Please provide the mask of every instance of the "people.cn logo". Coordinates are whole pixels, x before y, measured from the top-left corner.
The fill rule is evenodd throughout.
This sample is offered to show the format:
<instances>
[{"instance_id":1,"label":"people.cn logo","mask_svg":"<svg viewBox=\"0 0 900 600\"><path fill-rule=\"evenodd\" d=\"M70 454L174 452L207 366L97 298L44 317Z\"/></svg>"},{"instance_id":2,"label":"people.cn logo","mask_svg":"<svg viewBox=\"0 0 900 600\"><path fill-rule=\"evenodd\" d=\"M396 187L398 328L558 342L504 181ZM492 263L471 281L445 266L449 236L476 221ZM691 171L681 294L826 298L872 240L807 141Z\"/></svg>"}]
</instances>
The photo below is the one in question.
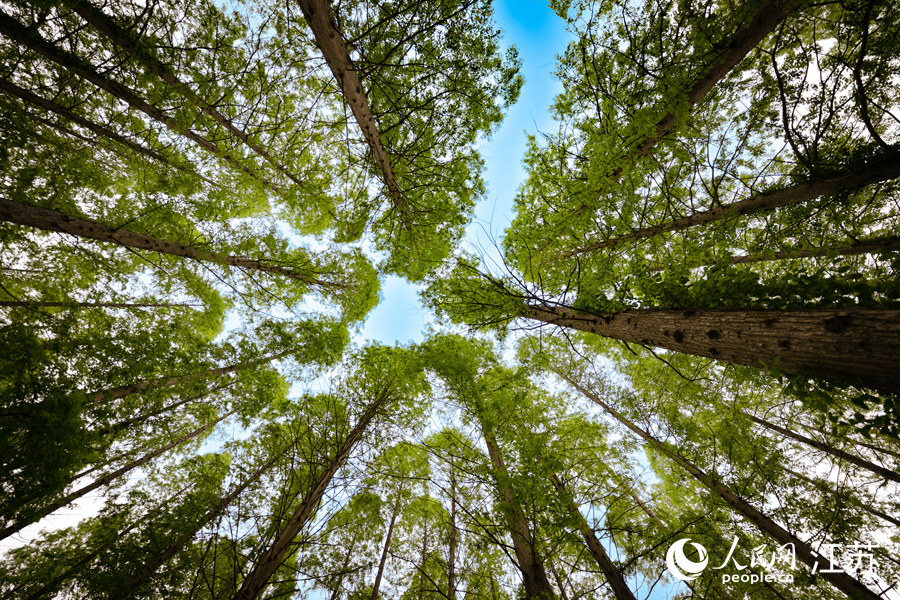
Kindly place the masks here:
<instances>
[{"instance_id":1,"label":"people.cn logo","mask_svg":"<svg viewBox=\"0 0 900 600\"><path fill-rule=\"evenodd\" d=\"M706 549L701 544L690 542L699 554L700 562L693 562L685 556L684 547L691 538L685 538L677 541L669 548L666 557L666 563L669 570L676 578L685 581L695 580L706 567L708 563L708 557Z\"/></svg>"}]
</instances>

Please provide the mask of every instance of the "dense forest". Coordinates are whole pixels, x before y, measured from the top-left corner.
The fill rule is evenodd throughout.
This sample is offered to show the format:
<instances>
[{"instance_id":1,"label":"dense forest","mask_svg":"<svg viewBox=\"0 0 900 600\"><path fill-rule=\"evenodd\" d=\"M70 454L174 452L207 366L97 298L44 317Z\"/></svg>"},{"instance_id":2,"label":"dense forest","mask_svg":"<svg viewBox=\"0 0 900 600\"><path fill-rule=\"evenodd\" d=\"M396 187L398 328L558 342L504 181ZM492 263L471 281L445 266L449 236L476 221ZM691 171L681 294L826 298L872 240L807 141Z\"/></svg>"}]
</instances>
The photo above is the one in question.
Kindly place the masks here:
<instances>
[{"instance_id":1,"label":"dense forest","mask_svg":"<svg viewBox=\"0 0 900 600\"><path fill-rule=\"evenodd\" d=\"M551 108L557 129L530 136L512 224L497 242L503 264L466 251L460 241L486 191L481 143L495 132L524 85L517 50L505 46L489 0L13 0L0 3L0 535L0 594L3 598L412 600L616 599L807 600L900 598L900 185L900 4L881 0L549 0L573 37L554 70L564 89ZM440 319L422 343L389 345L353 342L389 275L421 284L423 301ZM49 520L88 499L90 513L62 528Z\"/></svg>"}]
</instances>

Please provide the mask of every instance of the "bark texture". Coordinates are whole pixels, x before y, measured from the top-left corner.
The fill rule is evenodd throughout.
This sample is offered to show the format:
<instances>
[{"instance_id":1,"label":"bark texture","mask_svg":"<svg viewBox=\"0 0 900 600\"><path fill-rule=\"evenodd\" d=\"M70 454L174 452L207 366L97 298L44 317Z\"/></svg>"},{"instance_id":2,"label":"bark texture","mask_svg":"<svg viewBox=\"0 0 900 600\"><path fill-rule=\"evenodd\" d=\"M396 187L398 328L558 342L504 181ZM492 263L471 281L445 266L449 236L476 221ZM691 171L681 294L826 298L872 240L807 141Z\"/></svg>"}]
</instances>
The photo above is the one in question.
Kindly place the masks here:
<instances>
[{"instance_id":1,"label":"bark texture","mask_svg":"<svg viewBox=\"0 0 900 600\"><path fill-rule=\"evenodd\" d=\"M629 342L755 367L777 368L780 372L815 377L895 393L900 392L900 373L896 368L896 357L900 355L900 308L841 308L766 310L703 309L699 310L636 310L602 315L579 312L566 308L531 305L521 315L526 318Z\"/></svg>"},{"instance_id":2,"label":"bark texture","mask_svg":"<svg viewBox=\"0 0 900 600\"><path fill-rule=\"evenodd\" d=\"M174 242L121 228L116 228L92 220L75 217L59 211L41 208L0 198L0 220L44 230L70 234L76 236L138 249L147 250L184 258L221 264L284 276L307 284L325 288L344 287L343 283L324 281L310 275L268 264L264 261L235 256L218 254L190 246L185 246Z\"/></svg>"},{"instance_id":3,"label":"bark texture","mask_svg":"<svg viewBox=\"0 0 900 600\"><path fill-rule=\"evenodd\" d=\"M397 209L405 216L407 212L405 198L396 181L389 158L381 140L381 136L368 100L349 54L346 44L338 28L330 3L326 0L297 0L299 5L320 49L340 88L344 97L354 116L381 172L383 180Z\"/></svg>"},{"instance_id":4,"label":"bark texture","mask_svg":"<svg viewBox=\"0 0 900 600\"><path fill-rule=\"evenodd\" d=\"M503 512L513 543L513 547L523 579L524 587L528 597L546 600L553 600L555 596L544 567L541 561L534 551L534 541L531 535L525 513L508 484L509 475L502 457L499 452L499 447L492 432L482 423L484 438L494 470L499 493L504 505Z\"/></svg>"}]
</instances>

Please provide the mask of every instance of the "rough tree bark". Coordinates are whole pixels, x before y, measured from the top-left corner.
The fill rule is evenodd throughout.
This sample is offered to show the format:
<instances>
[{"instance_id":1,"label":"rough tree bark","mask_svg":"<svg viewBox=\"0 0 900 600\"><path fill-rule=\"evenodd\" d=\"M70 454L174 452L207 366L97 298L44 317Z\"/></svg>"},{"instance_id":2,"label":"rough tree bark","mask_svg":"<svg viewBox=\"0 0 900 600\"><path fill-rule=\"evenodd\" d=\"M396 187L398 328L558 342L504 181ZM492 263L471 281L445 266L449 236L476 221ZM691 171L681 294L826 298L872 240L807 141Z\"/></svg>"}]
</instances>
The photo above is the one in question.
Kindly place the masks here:
<instances>
[{"instance_id":1,"label":"rough tree bark","mask_svg":"<svg viewBox=\"0 0 900 600\"><path fill-rule=\"evenodd\" d=\"M633 343L755 367L775 368L784 373L815 377L895 393L900 392L900 373L896 368L896 356L900 356L900 308L836 308L769 310L708 309L692 310L638 310L607 314L591 314L566 308L528 305L522 317Z\"/></svg>"}]
</instances>

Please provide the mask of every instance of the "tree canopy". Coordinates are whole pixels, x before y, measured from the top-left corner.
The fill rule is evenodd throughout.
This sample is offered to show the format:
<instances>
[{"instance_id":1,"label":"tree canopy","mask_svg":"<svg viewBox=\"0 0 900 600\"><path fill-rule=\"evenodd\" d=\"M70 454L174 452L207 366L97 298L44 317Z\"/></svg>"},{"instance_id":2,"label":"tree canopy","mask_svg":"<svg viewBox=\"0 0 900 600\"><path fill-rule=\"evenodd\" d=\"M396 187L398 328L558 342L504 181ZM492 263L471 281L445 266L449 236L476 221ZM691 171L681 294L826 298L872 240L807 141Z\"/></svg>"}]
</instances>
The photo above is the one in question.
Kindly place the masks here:
<instances>
[{"instance_id":1,"label":"tree canopy","mask_svg":"<svg viewBox=\"0 0 900 600\"><path fill-rule=\"evenodd\" d=\"M882 1L550 0L572 37L554 69L563 89L550 108L557 128L530 135L511 223L498 242L500 265L463 247L475 206L486 197L484 145L523 90L522 61L499 29L490 0L211 1L23 0L0 5L0 538L0 593L5 598L439 600L735 598L812 600L897 598L896 527L900 527L900 105L900 6ZM389 275L415 282L438 320L419 343L363 342L359 335ZM75 506L83 518L54 521Z\"/></svg>"}]
</instances>

